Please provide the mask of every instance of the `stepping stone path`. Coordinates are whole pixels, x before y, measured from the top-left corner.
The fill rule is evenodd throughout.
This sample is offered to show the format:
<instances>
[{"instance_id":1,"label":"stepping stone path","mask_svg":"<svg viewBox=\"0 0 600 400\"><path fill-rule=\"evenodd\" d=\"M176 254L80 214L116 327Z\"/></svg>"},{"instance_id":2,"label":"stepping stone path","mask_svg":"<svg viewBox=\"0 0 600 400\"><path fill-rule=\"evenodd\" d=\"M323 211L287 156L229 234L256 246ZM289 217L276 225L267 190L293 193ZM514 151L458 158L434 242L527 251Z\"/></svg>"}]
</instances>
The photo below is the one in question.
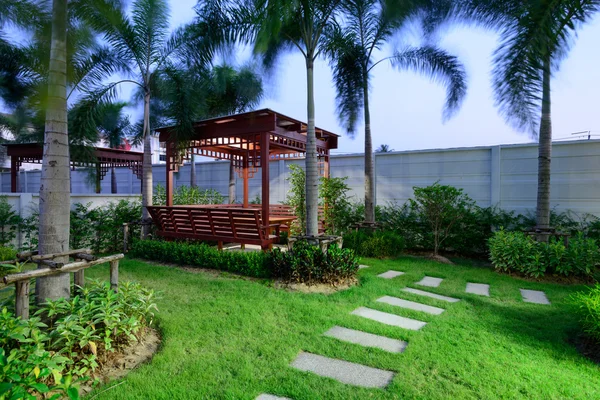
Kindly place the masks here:
<instances>
[{"instance_id":1,"label":"stepping stone path","mask_svg":"<svg viewBox=\"0 0 600 400\"><path fill-rule=\"evenodd\" d=\"M489 297L489 289L490 285L488 284L471 283L467 283L466 288L466 293L476 294L478 295L485 296Z\"/></svg>"},{"instance_id":2,"label":"stepping stone path","mask_svg":"<svg viewBox=\"0 0 600 400\"><path fill-rule=\"evenodd\" d=\"M424 327L427 323L409 318L403 317L396 315L379 311L365 307L360 307L352 312L351 314L356 315L379 322L389 325L411 330L419 330Z\"/></svg>"},{"instance_id":3,"label":"stepping stone path","mask_svg":"<svg viewBox=\"0 0 600 400\"><path fill-rule=\"evenodd\" d=\"M524 302L539 304L549 305L551 304L544 292L532 290L520 289L521 294Z\"/></svg>"},{"instance_id":4,"label":"stepping stone path","mask_svg":"<svg viewBox=\"0 0 600 400\"><path fill-rule=\"evenodd\" d=\"M368 268L371 266L365 265L358 265L360 266L357 268L361 269Z\"/></svg>"},{"instance_id":5,"label":"stepping stone path","mask_svg":"<svg viewBox=\"0 0 600 400\"><path fill-rule=\"evenodd\" d=\"M378 275L376 276L387 279L391 279L394 278L398 276L404 275L404 272L397 271L393 270L390 270L386 272Z\"/></svg>"},{"instance_id":6,"label":"stepping stone path","mask_svg":"<svg viewBox=\"0 0 600 400\"><path fill-rule=\"evenodd\" d=\"M261 394L254 400L291 400L290 398L284 397L276 396L268 394Z\"/></svg>"},{"instance_id":7,"label":"stepping stone path","mask_svg":"<svg viewBox=\"0 0 600 400\"><path fill-rule=\"evenodd\" d=\"M417 289L409 288L403 288L402 291L414 294L428 297L443 301L454 303L454 302L458 302L461 300L459 299L450 297L437 294Z\"/></svg>"},{"instance_id":8,"label":"stepping stone path","mask_svg":"<svg viewBox=\"0 0 600 400\"><path fill-rule=\"evenodd\" d=\"M434 315L438 315L444 312L444 309L423 304L394 297L389 296L385 296L376 300L376 301L412 310L419 311Z\"/></svg>"},{"instance_id":9,"label":"stepping stone path","mask_svg":"<svg viewBox=\"0 0 600 400\"><path fill-rule=\"evenodd\" d=\"M439 286L443 280L444 279L425 276L422 280L416 283L418 285L430 287L439 287Z\"/></svg>"},{"instance_id":10,"label":"stepping stone path","mask_svg":"<svg viewBox=\"0 0 600 400\"><path fill-rule=\"evenodd\" d=\"M382 350L394 353L400 353L404 351L407 345L406 342L360 331L337 326L335 326L323 334L326 336L338 339L343 341L368 347L378 348Z\"/></svg>"},{"instance_id":11,"label":"stepping stone path","mask_svg":"<svg viewBox=\"0 0 600 400\"><path fill-rule=\"evenodd\" d=\"M369 388L382 388L388 385L394 377L394 373L389 371L383 370L341 360L326 357L305 352L301 352L297 358L291 364L292 367L304 371L312 372L318 375L335 379L343 383L358 386Z\"/></svg>"}]
</instances>

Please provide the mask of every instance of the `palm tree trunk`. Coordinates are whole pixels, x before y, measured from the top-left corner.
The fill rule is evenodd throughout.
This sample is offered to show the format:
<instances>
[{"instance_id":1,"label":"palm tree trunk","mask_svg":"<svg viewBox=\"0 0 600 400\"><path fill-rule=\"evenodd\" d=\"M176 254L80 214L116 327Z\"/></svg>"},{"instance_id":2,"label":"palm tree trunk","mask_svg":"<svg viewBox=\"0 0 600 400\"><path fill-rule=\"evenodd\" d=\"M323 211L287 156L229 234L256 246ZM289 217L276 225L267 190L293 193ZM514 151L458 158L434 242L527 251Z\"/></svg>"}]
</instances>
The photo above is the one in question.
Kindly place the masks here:
<instances>
[{"instance_id":1,"label":"palm tree trunk","mask_svg":"<svg viewBox=\"0 0 600 400\"><path fill-rule=\"evenodd\" d=\"M231 204L235 203L236 197L235 172L233 160L231 160L229 166L229 204Z\"/></svg>"},{"instance_id":2,"label":"palm tree trunk","mask_svg":"<svg viewBox=\"0 0 600 400\"><path fill-rule=\"evenodd\" d=\"M67 0L53 0L52 35L48 82L48 104L46 112L45 134L43 160L40 187L39 210L39 242L38 246L39 254L47 254L68 251L70 234L70 194L69 151L66 90L67 80L66 74L67 66ZM68 273L39 278L36 283L36 300L39 305L49 299L68 298L70 294L70 277ZM68 256L54 260L60 262L68 262Z\"/></svg>"},{"instance_id":3,"label":"palm tree trunk","mask_svg":"<svg viewBox=\"0 0 600 400\"><path fill-rule=\"evenodd\" d=\"M112 194L116 194L117 192L117 186L116 171L115 167L112 167L111 170L111 192Z\"/></svg>"},{"instance_id":4,"label":"palm tree trunk","mask_svg":"<svg viewBox=\"0 0 600 400\"><path fill-rule=\"evenodd\" d=\"M368 82L367 84L366 80L363 88L364 94L364 110L365 132L365 222L372 225L375 221L374 192L374 166L372 142L370 118Z\"/></svg>"},{"instance_id":5,"label":"palm tree trunk","mask_svg":"<svg viewBox=\"0 0 600 400\"><path fill-rule=\"evenodd\" d=\"M143 222L148 223L151 221L147 207L152 205L153 182L152 177L152 158L151 142L152 138L149 121L150 111L150 94L148 91L144 97L144 127L143 131L144 137L143 173L142 188L142 218ZM149 233L149 225L143 225L142 236L145 240Z\"/></svg>"},{"instance_id":6,"label":"palm tree trunk","mask_svg":"<svg viewBox=\"0 0 600 400\"><path fill-rule=\"evenodd\" d=\"M305 168L306 178L306 236L318 236L318 165L315 130L314 84L313 73L314 62L310 54L307 58L307 121L308 119Z\"/></svg>"},{"instance_id":7,"label":"palm tree trunk","mask_svg":"<svg viewBox=\"0 0 600 400\"><path fill-rule=\"evenodd\" d=\"M551 169L552 135L551 106L551 89L550 82L551 78L550 65L550 60L548 59L544 63L543 82L542 111L539 136L539 144L538 148L539 152L538 161L538 185L536 215L537 229L546 230L550 228L550 191Z\"/></svg>"},{"instance_id":8,"label":"palm tree trunk","mask_svg":"<svg viewBox=\"0 0 600 400\"><path fill-rule=\"evenodd\" d=\"M190 167L191 165L190 178L190 187L194 188L197 186L196 183L196 169L195 160L195 156L192 152L191 157L191 162Z\"/></svg>"}]
</instances>

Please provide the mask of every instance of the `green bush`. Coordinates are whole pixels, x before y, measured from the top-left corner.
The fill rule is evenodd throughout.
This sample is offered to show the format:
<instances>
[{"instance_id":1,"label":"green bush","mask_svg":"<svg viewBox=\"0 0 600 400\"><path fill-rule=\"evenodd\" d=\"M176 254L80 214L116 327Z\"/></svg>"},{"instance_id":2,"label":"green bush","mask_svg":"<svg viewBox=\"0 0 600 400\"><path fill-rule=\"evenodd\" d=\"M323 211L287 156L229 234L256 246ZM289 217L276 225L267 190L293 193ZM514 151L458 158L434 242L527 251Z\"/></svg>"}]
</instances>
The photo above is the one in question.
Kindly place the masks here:
<instances>
[{"instance_id":1,"label":"green bush","mask_svg":"<svg viewBox=\"0 0 600 400\"><path fill-rule=\"evenodd\" d=\"M21 217L15 212L10 204L9 204L6 196L0 196L0 246L8 246L16 237L16 233L17 229L21 222Z\"/></svg>"},{"instance_id":2,"label":"green bush","mask_svg":"<svg viewBox=\"0 0 600 400\"><path fill-rule=\"evenodd\" d=\"M501 229L493 235L489 240L490 258L495 268L504 271L516 271L534 277L542 276L547 273L569 276L575 275L580 276L592 276L600 262L600 250L595 240L584 237L582 233L571 239L567 248L562 241L552 238L548 243L539 242L522 232L509 232Z\"/></svg>"},{"instance_id":3,"label":"green bush","mask_svg":"<svg viewBox=\"0 0 600 400\"><path fill-rule=\"evenodd\" d=\"M17 252L12 248L11 247L3 246L5 247L0 247L0 261L7 261L16 259Z\"/></svg>"},{"instance_id":4,"label":"green bush","mask_svg":"<svg viewBox=\"0 0 600 400\"><path fill-rule=\"evenodd\" d=\"M573 300L577 308L579 316L585 332L592 338L600 343L600 284L595 284L597 285L586 292L580 292L574 295Z\"/></svg>"},{"instance_id":5,"label":"green bush","mask_svg":"<svg viewBox=\"0 0 600 400\"><path fill-rule=\"evenodd\" d=\"M67 300L49 301L35 312L35 316L25 321L15 317L4 308L0 313L0 399L40 398L46 394L59 398L66 394L71 399L79 397L75 382L80 378L89 375L107 359L109 354L140 338L143 327L151 325L155 309L154 292L143 288L137 283L121 283L118 294L110 289L110 284L94 282L81 289L79 295Z\"/></svg>"},{"instance_id":6,"label":"green bush","mask_svg":"<svg viewBox=\"0 0 600 400\"><path fill-rule=\"evenodd\" d=\"M369 232L365 230L360 230L344 235L344 247L354 250L357 255L363 257L371 257L378 258L395 257L401 254L404 249L404 239L396 233L389 231L381 231Z\"/></svg>"},{"instance_id":7,"label":"green bush","mask_svg":"<svg viewBox=\"0 0 600 400\"><path fill-rule=\"evenodd\" d=\"M294 244L292 251L283 252L279 249L275 249L271 254L272 260L273 276L277 278L281 278L284 282L313 284L318 283L335 284L350 278L355 277L358 270L358 261L356 256L352 250L348 249L340 249L335 245L331 245L325 253L317 246L314 246L305 241L299 241Z\"/></svg>"},{"instance_id":8,"label":"green bush","mask_svg":"<svg viewBox=\"0 0 600 400\"><path fill-rule=\"evenodd\" d=\"M133 257L183 265L195 266L232 272L253 277L266 278L271 276L270 257L269 253L259 252L221 251L202 243L172 242L157 240L138 240L133 243L129 255Z\"/></svg>"},{"instance_id":9,"label":"green bush","mask_svg":"<svg viewBox=\"0 0 600 400\"><path fill-rule=\"evenodd\" d=\"M213 189L208 189L204 190L197 187L193 187L182 185L175 188L173 195L173 205L196 205L219 204L224 203L224 197L217 191ZM166 205L166 188L159 184L154 187L153 204L156 205Z\"/></svg>"}]
</instances>

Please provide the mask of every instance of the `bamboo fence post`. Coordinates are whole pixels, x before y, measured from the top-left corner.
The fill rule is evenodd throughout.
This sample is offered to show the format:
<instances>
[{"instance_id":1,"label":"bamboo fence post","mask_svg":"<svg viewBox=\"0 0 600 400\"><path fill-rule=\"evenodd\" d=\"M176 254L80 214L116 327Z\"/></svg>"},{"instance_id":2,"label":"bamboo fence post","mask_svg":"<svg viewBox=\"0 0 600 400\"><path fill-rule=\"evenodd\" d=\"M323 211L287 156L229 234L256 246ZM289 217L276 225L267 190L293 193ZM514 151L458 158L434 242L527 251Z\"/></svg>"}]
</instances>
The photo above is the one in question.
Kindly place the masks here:
<instances>
[{"instance_id":1,"label":"bamboo fence post","mask_svg":"<svg viewBox=\"0 0 600 400\"><path fill-rule=\"evenodd\" d=\"M123 253L127 253L128 251L129 231L129 224L127 223L123 223Z\"/></svg>"},{"instance_id":2,"label":"bamboo fence post","mask_svg":"<svg viewBox=\"0 0 600 400\"><path fill-rule=\"evenodd\" d=\"M86 270L82 269L81 270L74 272L74 281L75 285L81 288L83 288L85 285L85 271Z\"/></svg>"},{"instance_id":3,"label":"bamboo fence post","mask_svg":"<svg viewBox=\"0 0 600 400\"><path fill-rule=\"evenodd\" d=\"M118 292L118 271L119 261L115 260L110 262L110 279L111 289L115 291L116 292Z\"/></svg>"},{"instance_id":4,"label":"bamboo fence post","mask_svg":"<svg viewBox=\"0 0 600 400\"><path fill-rule=\"evenodd\" d=\"M29 317L29 280L28 279L15 282L15 312L17 317L21 317L22 320L27 320Z\"/></svg>"}]
</instances>

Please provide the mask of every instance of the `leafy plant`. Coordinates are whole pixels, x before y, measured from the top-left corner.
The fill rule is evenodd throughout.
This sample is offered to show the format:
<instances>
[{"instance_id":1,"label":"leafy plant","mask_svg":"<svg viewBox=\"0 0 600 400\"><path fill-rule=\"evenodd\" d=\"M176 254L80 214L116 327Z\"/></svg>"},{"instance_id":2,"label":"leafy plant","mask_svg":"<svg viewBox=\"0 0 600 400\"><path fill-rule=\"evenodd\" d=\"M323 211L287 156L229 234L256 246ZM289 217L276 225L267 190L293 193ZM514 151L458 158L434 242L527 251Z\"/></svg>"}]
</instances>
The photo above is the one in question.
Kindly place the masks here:
<instances>
[{"instance_id":1,"label":"leafy plant","mask_svg":"<svg viewBox=\"0 0 600 400\"><path fill-rule=\"evenodd\" d=\"M292 207L297 218L292 224L290 228L290 234L295 235L300 235L305 233L306 223L306 175L303 169L298 165L294 164L290 164L289 167L290 170L288 180L290 186L286 200L286 204Z\"/></svg>"},{"instance_id":2,"label":"leafy plant","mask_svg":"<svg viewBox=\"0 0 600 400\"><path fill-rule=\"evenodd\" d=\"M14 260L16 257L17 253L13 248L6 246L4 247L0 247L0 261L5 261Z\"/></svg>"},{"instance_id":3,"label":"leafy plant","mask_svg":"<svg viewBox=\"0 0 600 400\"><path fill-rule=\"evenodd\" d=\"M286 282L313 284L317 283L336 284L349 278L354 278L358 269L358 261L354 252L349 249L340 249L335 245L331 245L326 252L323 252L320 247L312 245L305 241L297 241L292 250L284 252L279 249L274 249L272 253L273 276L280 278Z\"/></svg>"},{"instance_id":4,"label":"leafy plant","mask_svg":"<svg viewBox=\"0 0 600 400\"><path fill-rule=\"evenodd\" d=\"M592 338L599 342L600 342L600 284L595 284L597 285L586 292L580 292L573 295L572 299L577 308L578 313L585 332Z\"/></svg>"},{"instance_id":5,"label":"leafy plant","mask_svg":"<svg viewBox=\"0 0 600 400\"><path fill-rule=\"evenodd\" d=\"M18 227L21 222L21 218L12 207L9 203L6 196L0 196L0 246L6 246L10 244L16 237L16 231Z\"/></svg>"},{"instance_id":6,"label":"leafy plant","mask_svg":"<svg viewBox=\"0 0 600 400\"><path fill-rule=\"evenodd\" d=\"M197 187L192 187L184 185L178 187L174 190L173 197L173 205L196 205L219 204L224 203L224 197L217 191L213 189L209 189L203 190ZM153 204L158 205L166 205L166 188L159 183L154 189Z\"/></svg>"},{"instance_id":7,"label":"leafy plant","mask_svg":"<svg viewBox=\"0 0 600 400\"><path fill-rule=\"evenodd\" d=\"M350 203L347 194L350 190L346 182L347 177L341 178L332 178L320 177L319 195L321 199L321 204L324 208L323 218L325 226L325 230L327 234L341 234L349 227L344 223L347 221L346 216L350 207Z\"/></svg>"},{"instance_id":8,"label":"leafy plant","mask_svg":"<svg viewBox=\"0 0 600 400\"><path fill-rule=\"evenodd\" d=\"M395 257L401 254L404 249L404 239L399 235L390 231L379 231L371 232L364 230L349 233L344 236L344 247L354 250L357 255L363 257L371 257L378 258Z\"/></svg>"}]
</instances>

